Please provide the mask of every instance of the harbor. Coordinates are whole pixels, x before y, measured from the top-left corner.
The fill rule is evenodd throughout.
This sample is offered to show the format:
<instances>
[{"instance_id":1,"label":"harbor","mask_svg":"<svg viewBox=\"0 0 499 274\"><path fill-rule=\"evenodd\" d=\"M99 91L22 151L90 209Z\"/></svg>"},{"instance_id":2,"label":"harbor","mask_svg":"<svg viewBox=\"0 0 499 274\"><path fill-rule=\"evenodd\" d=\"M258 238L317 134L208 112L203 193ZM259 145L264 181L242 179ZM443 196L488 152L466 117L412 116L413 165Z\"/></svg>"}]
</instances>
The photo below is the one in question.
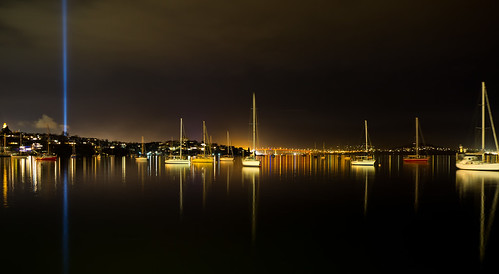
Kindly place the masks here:
<instances>
[{"instance_id":1,"label":"harbor","mask_svg":"<svg viewBox=\"0 0 499 274\"><path fill-rule=\"evenodd\" d=\"M496 217L499 200L499 143L495 126L499 111L498 3L491 1L326 1L202 1L198 0L90 1L59 0L33 1L0 0L0 273L74 274L239 273L498 273L499 231Z\"/></svg>"},{"instance_id":2,"label":"harbor","mask_svg":"<svg viewBox=\"0 0 499 274\"><path fill-rule=\"evenodd\" d=\"M499 188L499 173L455 170L455 156L443 155L433 156L427 165L404 163L402 155L386 155L379 157L377 166L352 166L346 158L328 155L323 159L319 157L294 155L268 156L261 156L261 168L243 167L240 159L212 164L164 165L165 156L154 156L147 162L138 162L132 157L71 158L42 163L34 160L0 158L0 167L2 182L0 203L1 235L10 235L2 241L3 259L7 266L15 266L20 273L39 272L57 272L63 262L68 263L70 273L87 273L95 268L123 272L185 271L190 272L206 271L252 273L260 271L318 272L326 268L338 271L364 270L368 271L395 271L401 268L411 271L423 271L427 269L465 271L491 270L497 268L497 226L494 222ZM24 258L15 255L25 249L31 250L30 264L22 264Z\"/></svg>"}]
</instances>

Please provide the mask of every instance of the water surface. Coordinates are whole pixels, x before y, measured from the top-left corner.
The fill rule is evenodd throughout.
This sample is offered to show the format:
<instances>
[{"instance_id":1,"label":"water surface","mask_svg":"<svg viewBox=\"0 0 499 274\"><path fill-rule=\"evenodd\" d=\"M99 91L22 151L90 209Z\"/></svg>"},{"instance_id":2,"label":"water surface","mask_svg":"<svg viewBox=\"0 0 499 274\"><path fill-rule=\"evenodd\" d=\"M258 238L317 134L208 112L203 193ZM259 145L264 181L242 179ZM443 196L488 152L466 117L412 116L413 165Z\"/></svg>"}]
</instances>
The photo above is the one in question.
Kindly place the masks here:
<instances>
[{"instance_id":1,"label":"water surface","mask_svg":"<svg viewBox=\"0 0 499 274\"><path fill-rule=\"evenodd\" d=\"M237 157L234 163L194 164L187 166L165 166L163 157L152 157L148 163L136 163L133 158L117 157L62 159L55 162L36 162L32 159L0 158L1 185L0 222L0 267L3 273L308 273L368 271L441 272L457 271L494 272L498 270L498 224L494 224L496 205L499 198L499 172L456 171L453 156L435 156L429 164L404 164L400 156L379 156L377 167L350 167L348 159L334 155L323 157L291 155L263 158L262 168L245 168Z\"/></svg>"}]
</instances>

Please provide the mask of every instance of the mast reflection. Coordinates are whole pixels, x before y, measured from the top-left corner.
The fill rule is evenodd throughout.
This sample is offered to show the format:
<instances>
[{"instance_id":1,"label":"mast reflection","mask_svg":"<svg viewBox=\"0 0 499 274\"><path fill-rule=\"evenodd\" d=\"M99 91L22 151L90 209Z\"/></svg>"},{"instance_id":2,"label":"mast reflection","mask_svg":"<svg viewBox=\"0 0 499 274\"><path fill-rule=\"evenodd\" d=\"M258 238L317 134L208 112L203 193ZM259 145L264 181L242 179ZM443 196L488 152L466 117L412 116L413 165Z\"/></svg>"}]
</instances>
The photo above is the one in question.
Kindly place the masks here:
<instances>
[{"instance_id":1,"label":"mast reflection","mask_svg":"<svg viewBox=\"0 0 499 274\"><path fill-rule=\"evenodd\" d=\"M251 206L252 210L251 217L251 240L253 245L255 244L256 238L256 233L257 211L257 188L259 180L260 174L260 168L254 167L243 167L242 172L244 180L251 182L252 194L252 199Z\"/></svg>"},{"instance_id":2,"label":"mast reflection","mask_svg":"<svg viewBox=\"0 0 499 274\"><path fill-rule=\"evenodd\" d=\"M179 175L179 215L181 219L183 215L184 203L184 182L186 182L187 181L186 176L187 178L186 171L191 168L190 167L189 165L173 165L165 164L166 172L167 174L171 174L174 181L175 180L176 180L175 176Z\"/></svg>"},{"instance_id":3,"label":"mast reflection","mask_svg":"<svg viewBox=\"0 0 499 274\"><path fill-rule=\"evenodd\" d=\"M8 177L7 179L8 171L7 166L4 162L3 177L3 187L2 191L3 195L3 207L6 208L8 207Z\"/></svg>"},{"instance_id":4,"label":"mast reflection","mask_svg":"<svg viewBox=\"0 0 499 274\"><path fill-rule=\"evenodd\" d=\"M122 183L126 184L126 157L124 156L123 155L121 159L122 163L122 167L121 171L122 175Z\"/></svg>"},{"instance_id":5,"label":"mast reflection","mask_svg":"<svg viewBox=\"0 0 499 274\"><path fill-rule=\"evenodd\" d=\"M215 179L214 170L213 166L217 166L216 165L209 163L197 163L192 165L194 174L199 174L200 172L202 183L202 207L204 211L206 207L207 191L208 183Z\"/></svg>"},{"instance_id":6,"label":"mast reflection","mask_svg":"<svg viewBox=\"0 0 499 274\"><path fill-rule=\"evenodd\" d=\"M479 251L480 263L483 263L485 256L486 246L491 233L498 201L499 199L499 173L495 172L483 171L456 170L456 185L462 198L467 194L472 194L479 195L480 199L480 220ZM490 209L488 213L488 218L486 215L486 205L487 203L486 194L492 190L494 190L494 194L491 202Z\"/></svg>"},{"instance_id":7,"label":"mast reflection","mask_svg":"<svg viewBox=\"0 0 499 274\"><path fill-rule=\"evenodd\" d=\"M351 170L354 174L356 179L359 180L363 179L364 183L364 209L363 207L364 216L367 216L368 196L369 190L369 178L370 176L372 181L375 174L375 167L373 166L353 166L352 165Z\"/></svg>"},{"instance_id":8,"label":"mast reflection","mask_svg":"<svg viewBox=\"0 0 499 274\"><path fill-rule=\"evenodd\" d=\"M179 171L179 214L182 218L183 212L183 179L182 181L183 175L183 171L186 169L180 168Z\"/></svg>"}]
</instances>

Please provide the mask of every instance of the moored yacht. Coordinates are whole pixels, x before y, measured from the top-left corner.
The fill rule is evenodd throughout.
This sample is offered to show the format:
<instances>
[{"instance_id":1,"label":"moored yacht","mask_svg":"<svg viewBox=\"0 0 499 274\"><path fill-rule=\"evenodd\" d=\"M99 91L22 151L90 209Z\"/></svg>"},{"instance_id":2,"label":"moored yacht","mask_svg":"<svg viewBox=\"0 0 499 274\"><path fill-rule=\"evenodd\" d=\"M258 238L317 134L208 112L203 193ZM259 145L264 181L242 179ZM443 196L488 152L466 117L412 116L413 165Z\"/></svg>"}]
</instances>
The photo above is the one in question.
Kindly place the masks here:
<instances>
[{"instance_id":1,"label":"moored yacht","mask_svg":"<svg viewBox=\"0 0 499 274\"><path fill-rule=\"evenodd\" d=\"M481 129L482 140L481 149L479 152L458 154L457 157L456 167L460 169L467 170L499 171L499 163L491 161L487 161L487 154L485 150L485 106L487 106L489 117L490 122L493 134L496 147L496 152L499 152L499 147L496 134L491 111L490 104L487 94L484 81L482 84L482 99L481 110L482 114ZM496 157L488 157L491 158L495 158L497 162L497 155L490 155Z\"/></svg>"},{"instance_id":2,"label":"moored yacht","mask_svg":"<svg viewBox=\"0 0 499 274\"><path fill-rule=\"evenodd\" d=\"M366 155L358 156L355 157L354 160L351 160L351 164L354 165L370 166L374 166L374 165L376 161L371 153L370 155L369 153L368 140L367 121L366 119L365 122L365 141L366 147L365 151Z\"/></svg>"},{"instance_id":3,"label":"moored yacht","mask_svg":"<svg viewBox=\"0 0 499 274\"><path fill-rule=\"evenodd\" d=\"M168 164L190 164L190 157L186 157L188 158L186 159L182 157L182 153L183 133L183 129L182 118L180 118L180 129L179 148L179 156L177 157L172 157L165 160L165 163Z\"/></svg>"},{"instance_id":4,"label":"moored yacht","mask_svg":"<svg viewBox=\"0 0 499 274\"><path fill-rule=\"evenodd\" d=\"M255 93L253 93L253 107L252 116L253 120L252 127L252 154L244 158L242 161L243 166L252 167L260 167L261 165L261 160L256 158L256 106Z\"/></svg>"}]
</instances>

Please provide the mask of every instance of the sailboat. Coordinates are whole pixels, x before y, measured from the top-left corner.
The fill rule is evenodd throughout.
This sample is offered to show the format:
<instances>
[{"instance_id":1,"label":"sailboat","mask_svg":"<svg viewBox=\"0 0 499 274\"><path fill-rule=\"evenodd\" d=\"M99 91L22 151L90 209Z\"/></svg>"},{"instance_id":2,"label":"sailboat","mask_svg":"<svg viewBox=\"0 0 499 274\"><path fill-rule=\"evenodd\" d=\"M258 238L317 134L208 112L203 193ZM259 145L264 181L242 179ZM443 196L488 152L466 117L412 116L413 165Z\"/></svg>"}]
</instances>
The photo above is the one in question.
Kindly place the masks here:
<instances>
[{"instance_id":1,"label":"sailboat","mask_svg":"<svg viewBox=\"0 0 499 274\"><path fill-rule=\"evenodd\" d=\"M323 142L323 151L322 149L323 155L319 158L321 159L325 159L326 158L325 153L326 155L325 150L326 152L325 147L325 142Z\"/></svg>"},{"instance_id":2,"label":"sailboat","mask_svg":"<svg viewBox=\"0 0 499 274\"><path fill-rule=\"evenodd\" d=\"M358 156L353 160L351 162L352 165L359 165L368 166L372 166L374 165L376 161L373 157L372 155L369 155L368 138L367 124L367 120L365 120L365 141L366 147L365 149L366 155L362 156Z\"/></svg>"},{"instance_id":3,"label":"sailboat","mask_svg":"<svg viewBox=\"0 0 499 274\"><path fill-rule=\"evenodd\" d=\"M72 144L72 151L71 158L75 158L77 157L76 150L76 141L73 141Z\"/></svg>"},{"instance_id":4,"label":"sailboat","mask_svg":"<svg viewBox=\"0 0 499 274\"><path fill-rule=\"evenodd\" d=\"M180 129L179 148L179 157L177 158L170 158L165 160L165 163L168 164L190 164L190 158L184 159L182 157L182 152L183 134L183 129L182 118L180 118Z\"/></svg>"},{"instance_id":5,"label":"sailboat","mask_svg":"<svg viewBox=\"0 0 499 274\"><path fill-rule=\"evenodd\" d=\"M220 161L233 161L234 159L233 153L230 142L229 135L229 131L227 131L227 154L220 157Z\"/></svg>"},{"instance_id":6,"label":"sailboat","mask_svg":"<svg viewBox=\"0 0 499 274\"><path fill-rule=\"evenodd\" d=\"M27 158L28 156L28 154L24 151L22 150L24 149L22 140L23 138L22 132L19 132L19 151L18 153L14 153L11 155L13 159L14 158Z\"/></svg>"},{"instance_id":7,"label":"sailboat","mask_svg":"<svg viewBox=\"0 0 499 274\"><path fill-rule=\"evenodd\" d=\"M11 153L9 152L7 152L6 143L7 145L6 137L6 133L4 133L3 136L3 148L1 154L0 152L0 157L11 157ZM4 122L4 127L5 129L6 125Z\"/></svg>"},{"instance_id":8,"label":"sailboat","mask_svg":"<svg viewBox=\"0 0 499 274\"><path fill-rule=\"evenodd\" d=\"M48 127L47 149L47 153L36 157L35 160L40 161L55 161L57 160L57 156L50 153L50 131Z\"/></svg>"},{"instance_id":9,"label":"sailboat","mask_svg":"<svg viewBox=\"0 0 499 274\"><path fill-rule=\"evenodd\" d=\"M214 162L214 158L211 154L211 146L210 141L207 145L206 140L208 138L207 133L205 122L204 120L203 122L203 136L202 145L204 146L203 153L204 154L199 154L194 157L191 161L193 163L212 163ZM208 151L208 156L206 153L207 149Z\"/></svg>"},{"instance_id":10,"label":"sailboat","mask_svg":"<svg viewBox=\"0 0 499 274\"><path fill-rule=\"evenodd\" d=\"M491 112L490 103L486 91L485 84L486 83L482 82L482 102L481 106L482 114L481 128L482 138L481 150L476 153L466 153L463 155L459 155L456 163L456 167L460 169L467 170L499 171L499 163L492 163L486 161L485 142L485 106L487 105L489 117L493 134L496 147L496 150L499 154L499 147L496 134Z\"/></svg>"},{"instance_id":11,"label":"sailboat","mask_svg":"<svg viewBox=\"0 0 499 274\"><path fill-rule=\"evenodd\" d=\"M416 139L415 148L416 154L414 155L409 155L406 157L404 157L403 161L409 163L427 163L429 159L429 157L427 156L419 155L419 121L418 117L415 118L416 122Z\"/></svg>"},{"instance_id":12,"label":"sailboat","mask_svg":"<svg viewBox=\"0 0 499 274\"><path fill-rule=\"evenodd\" d=\"M139 162L147 162L148 159L145 153L145 149L144 138L142 135L141 153L142 154L138 157L136 157L136 161Z\"/></svg>"},{"instance_id":13,"label":"sailboat","mask_svg":"<svg viewBox=\"0 0 499 274\"><path fill-rule=\"evenodd\" d=\"M242 161L243 166L254 167L260 167L262 162L258 159L256 159L256 104L255 93L253 93L253 103L252 116L253 120L252 127L252 149L253 153L250 155L244 158Z\"/></svg>"}]
</instances>

